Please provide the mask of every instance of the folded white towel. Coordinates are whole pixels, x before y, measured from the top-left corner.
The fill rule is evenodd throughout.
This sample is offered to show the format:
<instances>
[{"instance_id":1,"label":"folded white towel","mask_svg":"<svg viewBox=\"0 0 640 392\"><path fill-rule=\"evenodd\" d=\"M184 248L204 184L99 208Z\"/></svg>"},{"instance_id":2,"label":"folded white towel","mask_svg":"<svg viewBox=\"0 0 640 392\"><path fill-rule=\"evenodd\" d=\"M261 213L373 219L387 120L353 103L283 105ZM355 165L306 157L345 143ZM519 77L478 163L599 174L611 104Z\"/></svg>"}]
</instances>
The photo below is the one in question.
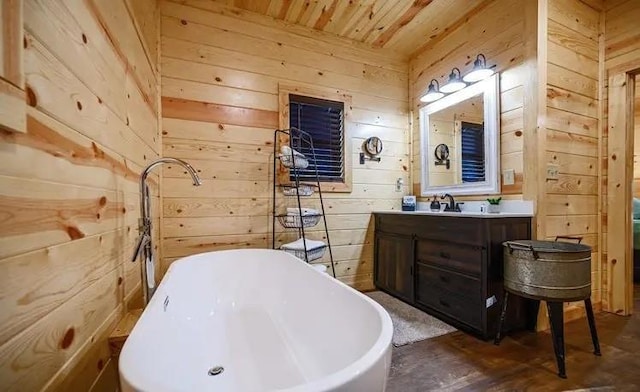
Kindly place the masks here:
<instances>
[{"instance_id":1,"label":"folded white towel","mask_svg":"<svg viewBox=\"0 0 640 392\"><path fill-rule=\"evenodd\" d=\"M286 145L282 145L280 150L283 155L287 156L291 156L293 151L294 158L296 156L305 158L304 154L301 153L295 150L296 149L291 149L290 147Z\"/></svg>"},{"instance_id":2,"label":"folded white towel","mask_svg":"<svg viewBox=\"0 0 640 392\"><path fill-rule=\"evenodd\" d=\"M309 208L287 208L287 215L297 216L298 215L306 216L315 215L319 215L319 213L317 210Z\"/></svg>"},{"instance_id":3,"label":"folded white towel","mask_svg":"<svg viewBox=\"0 0 640 392\"><path fill-rule=\"evenodd\" d=\"M286 244L284 244L280 247L283 249L296 250L304 250L304 243L302 237L297 240ZM309 251L326 246L326 244L322 241L318 241L314 240L306 239L306 250Z\"/></svg>"}]
</instances>

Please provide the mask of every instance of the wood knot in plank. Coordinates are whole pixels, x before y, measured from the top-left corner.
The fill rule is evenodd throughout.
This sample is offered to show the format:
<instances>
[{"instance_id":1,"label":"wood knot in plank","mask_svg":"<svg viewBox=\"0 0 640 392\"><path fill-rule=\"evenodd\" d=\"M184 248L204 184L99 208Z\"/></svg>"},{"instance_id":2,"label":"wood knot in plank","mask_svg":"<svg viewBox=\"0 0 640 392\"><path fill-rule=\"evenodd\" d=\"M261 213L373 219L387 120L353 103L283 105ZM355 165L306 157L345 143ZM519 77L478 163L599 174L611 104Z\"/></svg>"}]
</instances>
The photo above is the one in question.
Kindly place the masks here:
<instances>
[{"instance_id":1,"label":"wood knot in plank","mask_svg":"<svg viewBox=\"0 0 640 392\"><path fill-rule=\"evenodd\" d=\"M84 233L83 233L77 228L73 226L67 226L66 229L67 234L69 235L70 239L74 240L86 237Z\"/></svg>"},{"instance_id":2,"label":"wood knot in plank","mask_svg":"<svg viewBox=\"0 0 640 392\"><path fill-rule=\"evenodd\" d=\"M65 349L69 348L73 342L75 336L75 332L74 328L69 328L65 333L60 343L60 348L64 350Z\"/></svg>"},{"instance_id":3,"label":"wood knot in plank","mask_svg":"<svg viewBox=\"0 0 640 392\"><path fill-rule=\"evenodd\" d=\"M93 152L93 154L95 158L99 158L101 159L105 157L105 154L103 150L101 150L95 142L91 142L91 148Z\"/></svg>"},{"instance_id":4,"label":"wood knot in plank","mask_svg":"<svg viewBox=\"0 0 640 392\"><path fill-rule=\"evenodd\" d=\"M547 91L547 97L551 99L561 96L563 95L559 92L551 88L550 87Z\"/></svg>"},{"instance_id":5,"label":"wood knot in plank","mask_svg":"<svg viewBox=\"0 0 640 392\"><path fill-rule=\"evenodd\" d=\"M37 103L37 98L35 93L33 89L28 85L26 87L26 92L27 104L32 107L36 107Z\"/></svg>"}]
</instances>

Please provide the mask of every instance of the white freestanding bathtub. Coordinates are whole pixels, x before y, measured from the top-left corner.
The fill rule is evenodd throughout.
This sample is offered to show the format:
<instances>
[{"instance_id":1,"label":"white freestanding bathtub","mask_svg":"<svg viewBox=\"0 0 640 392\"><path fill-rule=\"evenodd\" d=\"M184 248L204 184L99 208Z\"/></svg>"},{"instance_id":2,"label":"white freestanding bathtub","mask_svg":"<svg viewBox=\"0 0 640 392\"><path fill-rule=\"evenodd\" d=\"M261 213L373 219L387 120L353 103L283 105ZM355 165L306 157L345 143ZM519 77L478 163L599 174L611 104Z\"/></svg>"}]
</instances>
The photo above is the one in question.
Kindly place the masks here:
<instances>
[{"instance_id":1,"label":"white freestanding bathtub","mask_svg":"<svg viewBox=\"0 0 640 392\"><path fill-rule=\"evenodd\" d=\"M280 250L233 250L198 254L174 261L125 344L118 362L122 391L305 391L384 391L391 360L392 323L386 311L374 301L327 275L319 272L298 259Z\"/></svg>"}]
</instances>

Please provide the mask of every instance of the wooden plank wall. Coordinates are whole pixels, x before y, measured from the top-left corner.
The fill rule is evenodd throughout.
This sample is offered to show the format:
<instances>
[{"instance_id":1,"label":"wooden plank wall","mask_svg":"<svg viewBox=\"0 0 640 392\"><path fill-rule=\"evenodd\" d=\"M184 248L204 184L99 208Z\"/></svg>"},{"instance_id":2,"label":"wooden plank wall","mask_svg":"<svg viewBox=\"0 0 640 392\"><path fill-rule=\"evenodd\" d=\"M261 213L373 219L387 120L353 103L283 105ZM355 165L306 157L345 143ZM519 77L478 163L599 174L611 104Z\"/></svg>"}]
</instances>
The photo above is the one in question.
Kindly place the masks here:
<instances>
[{"instance_id":1,"label":"wooden plank wall","mask_svg":"<svg viewBox=\"0 0 640 392\"><path fill-rule=\"evenodd\" d=\"M547 240L554 240L557 235L583 236L583 243L592 247L592 301L597 309L601 300L601 279L599 239L599 137L599 80L600 54L599 50L600 12L578 0L547 0L547 73L546 95L546 159L545 163L559 166L559 179L546 179L543 199L538 202L544 204L544 217L538 212L538 219L545 219L544 234ZM580 317L582 303L566 304L567 318Z\"/></svg>"},{"instance_id":2,"label":"wooden plank wall","mask_svg":"<svg viewBox=\"0 0 640 392\"><path fill-rule=\"evenodd\" d=\"M400 208L400 197L408 193L406 185L400 193L395 191L396 178L401 178L408 185L408 163L407 63L389 52L367 48L311 29L301 31L299 26L294 29L267 17L207 1L185 0L161 3L163 155L187 159L199 172L205 184L195 189L182 170L176 167L165 167L163 174L163 268L177 258L198 252L235 248L270 248L270 221L273 132L278 126L278 83L309 88L319 87L338 90L352 96L352 167L353 188L351 193L327 193L325 205L338 276L344 282L362 290L373 288L372 278L373 256L371 211ZM384 142L382 161L358 165L358 154L365 137L378 135ZM278 242L290 240L291 236L278 234ZM311 233L314 238L323 238L318 230Z\"/></svg>"},{"instance_id":3,"label":"wooden plank wall","mask_svg":"<svg viewBox=\"0 0 640 392\"><path fill-rule=\"evenodd\" d=\"M24 85L23 56L23 0L3 0L0 4L0 129L18 132L26 132L26 109Z\"/></svg>"},{"instance_id":4,"label":"wooden plank wall","mask_svg":"<svg viewBox=\"0 0 640 392\"><path fill-rule=\"evenodd\" d=\"M24 66L28 107L26 133L0 132L0 210L0 391L58 390L63 391L116 390L117 378L106 338L127 307L139 297L139 264L130 262L132 244L136 240L139 198L137 182L141 168L159 155L157 44L158 22L155 1L95 0L80 1L24 0ZM157 174L152 180L157 202Z\"/></svg>"},{"instance_id":5,"label":"wooden plank wall","mask_svg":"<svg viewBox=\"0 0 640 392\"><path fill-rule=\"evenodd\" d=\"M635 95L634 106L634 175L633 194L635 198L640 198L640 78L636 77Z\"/></svg>"},{"instance_id":6,"label":"wooden plank wall","mask_svg":"<svg viewBox=\"0 0 640 392\"><path fill-rule=\"evenodd\" d=\"M478 13L469 17L466 21L441 39L432 41L416 56L410 62L409 77L412 118L412 172L413 194L420 195L420 179L421 175L419 118L420 96L425 93L432 78L438 79L441 84L445 83L452 68L457 66L464 73L471 69L477 54L484 53L489 65L496 65L496 71L501 72L500 84L501 158L501 170L515 169L515 185L502 186L502 194L510 198L522 199L523 171L523 105L524 81L527 76L527 69L524 62L524 8L517 2L506 0L497 0L492 2ZM425 202L429 198L418 198Z\"/></svg>"},{"instance_id":7,"label":"wooden plank wall","mask_svg":"<svg viewBox=\"0 0 640 392\"><path fill-rule=\"evenodd\" d=\"M607 214L608 210L607 195L607 189L609 178L608 172L609 160L613 158L608 156L608 149L609 127L607 114L608 100L608 78L613 70L618 69L631 61L640 59L640 30L637 25L640 18L640 3L636 0L605 0L605 9L602 16L604 20L604 41L602 49L604 58L604 69L601 81L603 109L601 128L601 152L602 190L600 199L602 214L602 237L601 241L602 255L602 300L603 309L611 311L617 311L609 306L610 291L614 283L607 272L613 268L614 259L608 257L607 248ZM615 282L615 290L623 290L622 282Z\"/></svg>"}]
</instances>

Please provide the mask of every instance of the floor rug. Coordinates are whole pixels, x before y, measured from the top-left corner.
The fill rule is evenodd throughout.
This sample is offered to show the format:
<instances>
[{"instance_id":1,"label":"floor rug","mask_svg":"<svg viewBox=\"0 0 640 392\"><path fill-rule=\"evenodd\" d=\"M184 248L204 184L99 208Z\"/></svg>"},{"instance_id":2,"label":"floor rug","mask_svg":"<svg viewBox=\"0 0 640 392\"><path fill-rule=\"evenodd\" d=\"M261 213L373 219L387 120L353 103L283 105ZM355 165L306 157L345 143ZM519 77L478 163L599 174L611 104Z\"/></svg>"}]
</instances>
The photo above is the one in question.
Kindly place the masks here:
<instances>
[{"instance_id":1,"label":"floor rug","mask_svg":"<svg viewBox=\"0 0 640 392\"><path fill-rule=\"evenodd\" d=\"M439 336L455 331L456 329L440 320L393 297L381 291L373 291L365 294L384 307L391 317L393 324L393 345L397 347L423 340Z\"/></svg>"}]
</instances>

